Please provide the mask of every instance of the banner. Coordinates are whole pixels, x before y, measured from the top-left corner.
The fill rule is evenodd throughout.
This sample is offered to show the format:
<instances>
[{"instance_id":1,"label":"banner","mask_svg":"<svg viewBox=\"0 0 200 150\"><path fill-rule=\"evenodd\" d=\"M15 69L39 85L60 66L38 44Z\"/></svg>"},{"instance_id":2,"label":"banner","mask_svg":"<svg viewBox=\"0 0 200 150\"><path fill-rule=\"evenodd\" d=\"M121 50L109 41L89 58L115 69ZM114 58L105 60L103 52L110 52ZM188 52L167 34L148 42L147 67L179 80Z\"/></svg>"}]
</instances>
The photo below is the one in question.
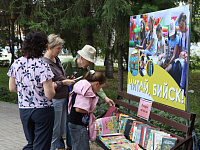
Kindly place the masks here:
<instances>
[{"instance_id":1,"label":"banner","mask_svg":"<svg viewBox=\"0 0 200 150\"><path fill-rule=\"evenodd\" d=\"M190 9L191 5L189 5L179 7L145 14L130 17L129 49L128 79L127 88L127 93L146 99L153 100L156 102L160 103L183 110L186 110L188 101L187 103L186 101L188 85L187 83L188 73L188 58L190 43L190 15L191 17Z\"/></svg>"}]
</instances>

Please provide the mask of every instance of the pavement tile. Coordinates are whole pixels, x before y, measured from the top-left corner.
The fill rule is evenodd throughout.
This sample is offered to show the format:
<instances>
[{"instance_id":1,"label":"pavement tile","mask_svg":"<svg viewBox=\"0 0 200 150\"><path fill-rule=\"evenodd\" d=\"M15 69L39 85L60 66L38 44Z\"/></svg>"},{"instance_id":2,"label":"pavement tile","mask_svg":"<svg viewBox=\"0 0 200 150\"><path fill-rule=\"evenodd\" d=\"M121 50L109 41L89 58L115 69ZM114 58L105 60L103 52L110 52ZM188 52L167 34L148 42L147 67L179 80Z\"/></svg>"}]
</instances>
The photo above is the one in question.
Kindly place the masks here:
<instances>
[{"instance_id":1,"label":"pavement tile","mask_svg":"<svg viewBox=\"0 0 200 150\"><path fill-rule=\"evenodd\" d=\"M19 115L19 111L18 106L17 104L7 103L9 102L4 102L0 101L0 150L21 150L27 143L23 130L21 122ZM91 150L104 150L96 145L96 144L92 143L90 144Z\"/></svg>"}]
</instances>

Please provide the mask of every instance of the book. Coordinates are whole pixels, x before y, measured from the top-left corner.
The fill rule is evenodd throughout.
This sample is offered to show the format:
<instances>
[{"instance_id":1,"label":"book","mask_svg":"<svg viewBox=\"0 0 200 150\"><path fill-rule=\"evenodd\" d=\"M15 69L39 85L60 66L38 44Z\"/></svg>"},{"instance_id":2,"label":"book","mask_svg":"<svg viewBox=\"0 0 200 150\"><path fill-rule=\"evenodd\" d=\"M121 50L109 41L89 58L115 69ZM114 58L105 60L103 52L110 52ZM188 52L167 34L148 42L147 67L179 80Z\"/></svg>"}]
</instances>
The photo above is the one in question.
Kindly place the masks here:
<instances>
[{"instance_id":1,"label":"book","mask_svg":"<svg viewBox=\"0 0 200 150\"><path fill-rule=\"evenodd\" d=\"M138 121L134 121L133 126L131 131L132 133L132 139L131 139L134 143L136 139L137 129L138 125L141 124L145 124L143 123Z\"/></svg>"},{"instance_id":2,"label":"book","mask_svg":"<svg viewBox=\"0 0 200 150\"><path fill-rule=\"evenodd\" d=\"M118 107L110 106L106 113L104 117L109 117L113 116L113 113L117 108Z\"/></svg>"},{"instance_id":3,"label":"book","mask_svg":"<svg viewBox=\"0 0 200 150\"><path fill-rule=\"evenodd\" d=\"M120 113L121 114L123 114L118 112L114 112L113 111L112 116L117 116L119 120Z\"/></svg>"},{"instance_id":4,"label":"book","mask_svg":"<svg viewBox=\"0 0 200 150\"><path fill-rule=\"evenodd\" d=\"M173 147L174 147L177 142L177 138L175 137L163 136L162 139L161 150L169 150Z\"/></svg>"},{"instance_id":5,"label":"book","mask_svg":"<svg viewBox=\"0 0 200 150\"><path fill-rule=\"evenodd\" d=\"M119 133L125 134L124 133L124 128L126 124L126 120L129 119L134 119L130 117L130 116L122 114L120 114L119 117L118 121L119 120L118 128L119 126Z\"/></svg>"},{"instance_id":6,"label":"book","mask_svg":"<svg viewBox=\"0 0 200 150\"><path fill-rule=\"evenodd\" d=\"M131 144L135 149L133 150L143 150L139 145L135 143L131 143Z\"/></svg>"},{"instance_id":7,"label":"book","mask_svg":"<svg viewBox=\"0 0 200 150\"><path fill-rule=\"evenodd\" d=\"M131 145L133 144L127 143L123 144L119 144L111 145L111 150L137 150Z\"/></svg>"},{"instance_id":8,"label":"book","mask_svg":"<svg viewBox=\"0 0 200 150\"><path fill-rule=\"evenodd\" d=\"M146 149L148 142L150 135L151 131L157 130L158 132L159 130L159 128L147 128L145 139L143 148L144 147L146 150L147 148ZM152 136L153 138L153 135ZM153 140L153 139L152 138L152 140Z\"/></svg>"},{"instance_id":9,"label":"book","mask_svg":"<svg viewBox=\"0 0 200 150\"><path fill-rule=\"evenodd\" d=\"M126 124L124 130L124 136L128 139L130 139L132 135L131 132L131 128L132 130L133 122L136 120L134 119L127 119Z\"/></svg>"},{"instance_id":10,"label":"book","mask_svg":"<svg viewBox=\"0 0 200 150\"><path fill-rule=\"evenodd\" d=\"M118 133L118 118L115 116L111 116L113 117L108 117L100 118L95 121L95 127L96 135L98 136L102 135L113 134Z\"/></svg>"},{"instance_id":11,"label":"book","mask_svg":"<svg viewBox=\"0 0 200 150\"><path fill-rule=\"evenodd\" d=\"M120 144L130 143L131 142L124 137L126 136L121 135L118 135L114 136L101 136L100 139L105 145L106 146L109 148L111 148L111 145Z\"/></svg>"},{"instance_id":12,"label":"book","mask_svg":"<svg viewBox=\"0 0 200 150\"><path fill-rule=\"evenodd\" d=\"M138 124L136 131L135 143L138 144L140 143L141 139L142 126L143 127L151 127L149 125L141 123L142 124Z\"/></svg>"},{"instance_id":13,"label":"book","mask_svg":"<svg viewBox=\"0 0 200 150\"><path fill-rule=\"evenodd\" d=\"M119 117L119 121L121 121L121 119L128 118L132 118L128 115L124 114L120 114Z\"/></svg>"},{"instance_id":14,"label":"book","mask_svg":"<svg viewBox=\"0 0 200 150\"><path fill-rule=\"evenodd\" d=\"M98 136L103 135L103 131L101 117L99 120L98 118L95 122L95 128L96 136Z\"/></svg>"},{"instance_id":15,"label":"book","mask_svg":"<svg viewBox=\"0 0 200 150\"><path fill-rule=\"evenodd\" d=\"M141 137L140 144L143 148L144 146L145 138L146 136L147 128L155 128L153 127L148 127L144 126L143 128L142 126Z\"/></svg>"},{"instance_id":16,"label":"book","mask_svg":"<svg viewBox=\"0 0 200 150\"><path fill-rule=\"evenodd\" d=\"M162 131L152 131L153 135L153 150L161 150L162 138L162 137L166 136L170 136L170 134L168 134Z\"/></svg>"},{"instance_id":17,"label":"book","mask_svg":"<svg viewBox=\"0 0 200 150\"><path fill-rule=\"evenodd\" d=\"M154 133L150 132L149 137L147 141L147 144L145 149L149 150L153 150L153 134Z\"/></svg>"}]
</instances>

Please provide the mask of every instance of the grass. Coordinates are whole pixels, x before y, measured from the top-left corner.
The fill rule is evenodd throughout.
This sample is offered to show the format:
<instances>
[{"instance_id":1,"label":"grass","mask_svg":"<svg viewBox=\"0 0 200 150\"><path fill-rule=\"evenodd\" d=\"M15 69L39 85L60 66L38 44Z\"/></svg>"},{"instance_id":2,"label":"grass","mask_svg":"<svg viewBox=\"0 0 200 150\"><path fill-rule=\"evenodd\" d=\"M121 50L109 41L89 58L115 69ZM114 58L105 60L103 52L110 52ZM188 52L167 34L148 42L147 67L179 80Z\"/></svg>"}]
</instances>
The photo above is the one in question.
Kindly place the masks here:
<instances>
[{"instance_id":1,"label":"grass","mask_svg":"<svg viewBox=\"0 0 200 150\"><path fill-rule=\"evenodd\" d=\"M7 67L1 67L0 70L0 86L5 87L8 89L9 85L8 83L9 77L8 79L7 73L9 68Z\"/></svg>"},{"instance_id":2,"label":"grass","mask_svg":"<svg viewBox=\"0 0 200 150\"><path fill-rule=\"evenodd\" d=\"M191 70L189 74L189 91L191 90L194 90L194 93L191 93L189 92L190 100L190 112L192 112L196 113L198 119L200 119L200 89L199 91L200 85L200 70Z\"/></svg>"},{"instance_id":3,"label":"grass","mask_svg":"<svg viewBox=\"0 0 200 150\"><path fill-rule=\"evenodd\" d=\"M197 134L197 137L200 141L200 89L200 70L196 69L194 70L190 70L189 75L189 91L193 89L194 93L189 93L190 99L190 112L194 113L196 114L196 118L194 132L198 133ZM105 87L103 88L108 97L114 100L116 100L117 96L118 84L118 72L116 66L114 69L114 78L112 79L107 79L107 81ZM2 87L8 89L8 86L9 78L7 75L8 69L10 68L6 67L1 67L0 70L0 87ZM0 92L0 100L8 101L12 102L17 103L17 97L16 93L12 93L8 92L7 95L8 96L2 97ZM100 114L101 114L106 110L108 106L102 101L98 108L100 108L101 109L97 109L97 113ZM123 91L126 92L127 88L127 71L124 71L124 78ZM98 71L105 72L105 67L103 66L95 66L95 70Z\"/></svg>"},{"instance_id":4,"label":"grass","mask_svg":"<svg viewBox=\"0 0 200 150\"><path fill-rule=\"evenodd\" d=\"M1 67L0 70L0 100L3 101L15 103L17 103L17 94L15 93L11 93L8 91L9 87L9 76L8 78L7 73L9 69L9 67Z\"/></svg>"}]
</instances>

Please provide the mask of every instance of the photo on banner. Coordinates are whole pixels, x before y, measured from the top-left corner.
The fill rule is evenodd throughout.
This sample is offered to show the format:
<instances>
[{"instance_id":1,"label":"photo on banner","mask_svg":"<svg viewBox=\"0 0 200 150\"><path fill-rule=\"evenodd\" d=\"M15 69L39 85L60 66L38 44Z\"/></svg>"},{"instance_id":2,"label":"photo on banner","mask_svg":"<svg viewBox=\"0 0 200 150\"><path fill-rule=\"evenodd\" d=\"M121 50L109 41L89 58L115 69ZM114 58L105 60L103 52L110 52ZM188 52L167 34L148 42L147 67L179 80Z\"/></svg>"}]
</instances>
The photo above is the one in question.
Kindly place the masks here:
<instances>
[{"instance_id":1,"label":"photo on banner","mask_svg":"<svg viewBox=\"0 0 200 150\"><path fill-rule=\"evenodd\" d=\"M187 5L155 12L148 13L130 17L129 49L128 74L127 93L146 99L150 100L183 110L187 110L188 106L187 92L188 86L188 70L190 42L190 35L191 9L192 5Z\"/></svg>"}]
</instances>

